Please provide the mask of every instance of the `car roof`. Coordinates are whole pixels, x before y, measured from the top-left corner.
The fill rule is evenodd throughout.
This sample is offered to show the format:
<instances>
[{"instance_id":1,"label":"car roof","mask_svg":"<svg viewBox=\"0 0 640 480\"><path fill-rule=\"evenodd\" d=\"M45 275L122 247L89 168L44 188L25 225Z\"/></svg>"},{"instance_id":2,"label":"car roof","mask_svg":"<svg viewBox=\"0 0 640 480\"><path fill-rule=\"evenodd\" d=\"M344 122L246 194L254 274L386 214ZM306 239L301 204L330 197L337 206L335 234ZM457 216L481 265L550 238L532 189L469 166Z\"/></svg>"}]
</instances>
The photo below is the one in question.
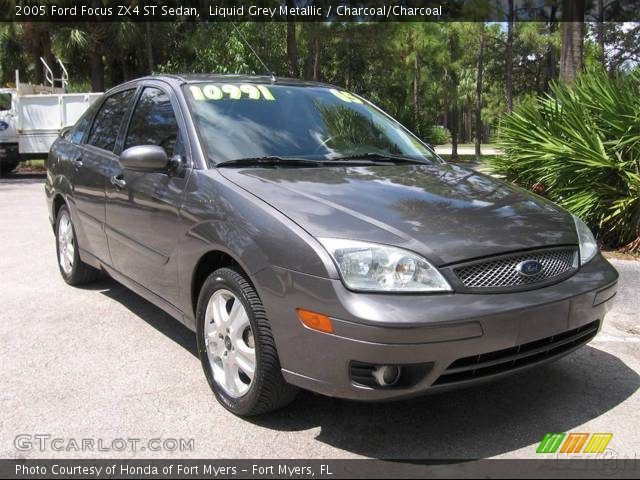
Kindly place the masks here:
<instances>
[{"instance_id":1,"label":"car roof","mask_svg":"<svg viewBox=\"0 0 640 480\"><path fill-rule=\"evenodd\" d=\"M247 75L225 74L161 74L157 75L152 75L138 78L125 83L134 83L149 80L163 80L169 83L178 83L183 84L207 82L247 83L251 83L275 85L279 84L284 85L306 87L335 87L334 85L318 82L292 78L266 75Z\"/></svg>"}]
</instances>

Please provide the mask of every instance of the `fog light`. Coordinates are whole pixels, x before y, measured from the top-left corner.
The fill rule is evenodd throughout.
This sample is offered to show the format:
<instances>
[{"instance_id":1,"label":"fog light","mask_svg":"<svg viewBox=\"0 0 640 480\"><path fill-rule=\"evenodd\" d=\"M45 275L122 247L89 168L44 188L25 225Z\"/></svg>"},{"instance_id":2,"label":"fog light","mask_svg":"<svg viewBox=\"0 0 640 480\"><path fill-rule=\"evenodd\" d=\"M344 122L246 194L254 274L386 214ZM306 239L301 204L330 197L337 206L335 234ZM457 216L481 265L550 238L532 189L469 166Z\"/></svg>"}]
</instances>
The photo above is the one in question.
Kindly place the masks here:
<instances>
[{"instance_id":1,"label":"fog light","mask_svg":"<svg viewBox=\"0 0 640 480\"><path fill-rule=\"evenodd\" d=\"M394 385L399 381L401 374L401 368L397 366L381 365L383 366L376 366L373 371L372 374L379 386L390 386Z\"/></svg>"}]
</instances>

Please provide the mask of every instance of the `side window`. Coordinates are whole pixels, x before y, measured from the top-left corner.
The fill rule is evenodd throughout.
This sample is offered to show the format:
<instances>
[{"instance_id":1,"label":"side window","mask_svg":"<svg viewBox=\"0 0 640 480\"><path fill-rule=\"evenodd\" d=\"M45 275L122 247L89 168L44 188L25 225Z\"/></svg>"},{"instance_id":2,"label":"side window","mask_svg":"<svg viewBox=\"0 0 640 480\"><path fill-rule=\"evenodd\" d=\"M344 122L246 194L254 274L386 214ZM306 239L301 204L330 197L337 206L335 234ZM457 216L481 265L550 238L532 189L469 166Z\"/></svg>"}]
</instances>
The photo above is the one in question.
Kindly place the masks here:
<instances>
[{"instance_id":1,"label":"side window","mask_svg":"<svg viewBox=\"0 0 640 480\"><path fill-rule=\"evenodd\" d=\"M85 112L71 129L66 139L75 144L81 144L90 126L92 117L95 112L96 108L95 103L85 111Z\"/></svg>"},{"instance_id":2,"label":"side window","mask_svg":"<svg viewBox=\"0 0 640 480\"><path fill-rule=\"evenodd\" d=\"M169 157L179 152L178 141L179 131L175 115L168 95L160 89L148 87L143 90L133 113L125 142L124 149L141 145L155 145L163 147Z\"/></svg>"},{"instance_id":3,"label":"side window","mask_svg":"<svg viewBox=\"0 0 640 480\"><path fill-rule=\"evenodd\" d=\"M117 93L106 99L94 120L87 143L108 151L113 151L123 119L135 92L133 89Z\"/></svg>"}]
</instances>

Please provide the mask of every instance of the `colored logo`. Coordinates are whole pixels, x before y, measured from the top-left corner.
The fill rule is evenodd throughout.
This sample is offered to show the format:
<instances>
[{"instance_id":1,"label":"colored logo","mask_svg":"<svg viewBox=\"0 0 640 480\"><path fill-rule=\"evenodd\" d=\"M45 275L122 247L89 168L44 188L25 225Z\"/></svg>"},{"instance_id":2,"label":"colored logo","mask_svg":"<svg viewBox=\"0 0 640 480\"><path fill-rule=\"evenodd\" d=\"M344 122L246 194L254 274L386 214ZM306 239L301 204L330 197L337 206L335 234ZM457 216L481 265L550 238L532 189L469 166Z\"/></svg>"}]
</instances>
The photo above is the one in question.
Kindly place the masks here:
<instances>
[{"instance_id":1,"label":"colored logo","mask_svg":"<svg viewBox=\"0 0 640 480\"><path fill-rule=\"evenodd\" d=\"M9 128L9 124L3 121L0 121L0 131L1 131L5 130Z\"/></svg>"},{"instance_id":2,"label":"colored logo","mask_svg":"<svg viewBox=\"0 0 640 480\"><path fill-rule=\"evenodd\" d=\"M543 454L553 454L557 453L564 454L576 454L580 453L587 454L599 454L604 452L613 435L612 433L547 433L537 448L536 453Z\"/></svg>"},{"instance_id":3,"label":"colored logo","mask_svg":"<svg viewBox=\"0 0 640 480\"><path fill-rule=\"evenodd\" d=\"M521 262L516 266L516 270L522 275L527 276L533 276L539 274L543 269L543 265L539 262L535 260L526 260Z\"/></svg>"}]
</instances>

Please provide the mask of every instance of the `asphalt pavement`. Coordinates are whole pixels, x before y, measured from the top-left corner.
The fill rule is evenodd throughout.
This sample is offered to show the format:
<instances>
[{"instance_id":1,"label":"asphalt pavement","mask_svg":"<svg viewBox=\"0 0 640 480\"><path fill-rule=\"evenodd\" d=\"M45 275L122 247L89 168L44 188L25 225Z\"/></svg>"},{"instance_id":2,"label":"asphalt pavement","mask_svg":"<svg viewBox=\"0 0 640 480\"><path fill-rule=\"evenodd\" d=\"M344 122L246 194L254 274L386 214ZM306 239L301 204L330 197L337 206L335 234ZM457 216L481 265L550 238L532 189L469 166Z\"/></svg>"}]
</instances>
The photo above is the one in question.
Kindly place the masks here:
<instances>
[{"instance_id":1,"label":"asphalt pavement","mask_svg":"<svg viewBox=\"0 0 640 480\"><path fill-rule=\"evenodd\" d=\"M17 174L0 180L0 458L162 458L355 458L359 457L417 459L502 457L507 458L534 458L536 447L546 432L613 432L609 448L619 458L635 458L640 446L640 261L612 260L621 275L618 297L600 335L589 345L555 363L483 386L396 403L368 404L333 399L302 392L293 404L281 411L250 420L235 417L218 405L210 392L196 355L194 334L159 309L109 278L84 288L66 286L59 274L55 256L54 238L47 217L42 175Z\"/></svg>"}]
</instances>

